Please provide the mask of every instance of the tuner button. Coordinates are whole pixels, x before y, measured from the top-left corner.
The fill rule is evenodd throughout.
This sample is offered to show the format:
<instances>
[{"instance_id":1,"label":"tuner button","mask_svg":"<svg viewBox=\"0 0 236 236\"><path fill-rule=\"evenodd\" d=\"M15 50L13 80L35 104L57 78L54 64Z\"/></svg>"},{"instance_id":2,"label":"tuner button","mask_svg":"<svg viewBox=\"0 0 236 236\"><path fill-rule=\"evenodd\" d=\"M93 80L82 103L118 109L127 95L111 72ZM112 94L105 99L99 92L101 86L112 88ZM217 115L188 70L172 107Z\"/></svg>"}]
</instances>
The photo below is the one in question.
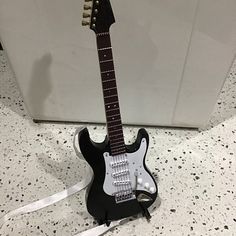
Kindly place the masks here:
<instances>
[{"instance_id":1,"label":"tuner button","mask_svg":"<svg viewBox=\"0 0 236 236\"><path fill-rule=\"evenodd\" d=\"M94 11L96 15L98 13L98 9L96 9Z\"/></svg>"},{"instance_id":2,"label":"tuner button","mask_svg":"<svg viewBox=\"0 0 236 236\"><path fill-rule=\"evenodd\" d=\"M93 17L92 21L93 20L95 23L96 21L96 17Z\"/></svg>"},{"instance_id":3,"label":"tuner button","mask_svg":"<svg viewBox=\"0 0 236 236\"><path fill-rule=\"evenodd\" d=\"M143 181L142 182L142 178L138 178L137 182L139 182L137 183L141 185Z\"/></svg>"},{"instance_id":4,"label":"tuner button","mask_svg":"<svg viewBox=\"0 0 236 236\"><path fill-rule=\"evenodd\" d=\"M84 10L90 10L91 8L92 7L88 5L84 5Z\"/></svg>"},{"instance_id":5,"label":"tuner button","mask_svg":"<svg viewBox=\"0 0 236 236\"><path fill-rule=\"evenodd\" d=\"M89 18L91 15L87 13L83 13L83 18Z\"/></svg>"},{"instance_id":6,"label":"tuner button","mask_svg":"<svg viewBox=\"0 0 236 236\"><path fill-rule=\"evenodd\" d=\"M86 26L91 24L87 21L83 20L82 22L82 26Z\"/></svg>"},{"instance_id":7,"label":"tuner button","mask_svg":"<svg viewBox=\"0 0 236 236\"><path fill-rule=\"evenodd\" d=\"M98 5L99 3L99 1L96 1L95 4Z\"/></svg>"},{"instance_id":8,"label":"tuner button","mask_svg":"<svg viewBox=\"0 0 236 236\"><path fill-rule=\"evenodd\" d=\"M155 193L155 188L154 187L150 187L149 191L151 192L149 193Z\"/></svg>"},{"instance_id":9,"label":"tuner button","mask_svg":"<svg viewBox=\"0 0 236 236\"><path fill-rule=\"evenodd\" d=\"M144 187L147 189L149 188L149 183L145 183Z\"/></svg>"}]
</instances>

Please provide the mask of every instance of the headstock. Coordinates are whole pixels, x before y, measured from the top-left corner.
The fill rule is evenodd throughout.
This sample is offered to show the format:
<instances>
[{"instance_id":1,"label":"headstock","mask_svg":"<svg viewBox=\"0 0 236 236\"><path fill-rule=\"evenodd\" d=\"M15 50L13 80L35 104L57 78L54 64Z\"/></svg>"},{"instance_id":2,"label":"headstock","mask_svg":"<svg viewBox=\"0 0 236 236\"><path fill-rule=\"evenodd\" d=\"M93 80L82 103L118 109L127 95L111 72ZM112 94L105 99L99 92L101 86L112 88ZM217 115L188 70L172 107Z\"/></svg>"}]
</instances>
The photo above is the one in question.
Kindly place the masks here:
<instances>
[{"instance_id":1,"label":"headstock","mask_svg":"<svg viewBox=\"0 0 236 236\"><path fill-rule=\"evenodd\" d=\"M83 26L89 26L91 30L92 30L96 33L99 33L108 32L110 27L115 21L111 5L109 0L85 0L84 10L83 17L89 20L83 20L82 23Z\"/></svg>"}]
</instances>

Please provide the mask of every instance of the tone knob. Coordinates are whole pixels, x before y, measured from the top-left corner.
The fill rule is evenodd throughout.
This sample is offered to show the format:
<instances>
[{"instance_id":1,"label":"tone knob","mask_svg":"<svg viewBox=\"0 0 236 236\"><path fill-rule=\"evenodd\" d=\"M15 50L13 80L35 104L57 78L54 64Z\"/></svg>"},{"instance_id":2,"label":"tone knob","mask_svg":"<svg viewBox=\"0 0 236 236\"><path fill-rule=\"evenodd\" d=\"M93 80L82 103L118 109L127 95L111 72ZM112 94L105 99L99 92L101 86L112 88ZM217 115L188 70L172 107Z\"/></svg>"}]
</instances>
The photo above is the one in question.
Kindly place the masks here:
<instances>
[{"instance_id":1,"label":"tone knob","mask_svg":"<svg viewBox=\"0 0 236 236\"><path fill-rule=\"evenodd\" d=\"M138 178L137 182L139 182L137 183L141 185L143 181L142 182L142 178Z\"/></svg>"},{"instance_id":2,"label":"tone knob","mask_svg":"<svg viewBox=\"0 0 236 236\"><path fill-rule=\"evenodd\" d=\"M155 193L155 188L154 187L150 187L149 191L151 192L149 193Z\"/></svg>"},{"instance_id":3,"label":"tone knob","mask_svg":"<svg viewBox=\"0 0 236 236\"><path fill-rule=\"evenodd\" d=\"M149 188L149 183L145 183L144 187L147 189Z\"/></svg>"}]
</instances>

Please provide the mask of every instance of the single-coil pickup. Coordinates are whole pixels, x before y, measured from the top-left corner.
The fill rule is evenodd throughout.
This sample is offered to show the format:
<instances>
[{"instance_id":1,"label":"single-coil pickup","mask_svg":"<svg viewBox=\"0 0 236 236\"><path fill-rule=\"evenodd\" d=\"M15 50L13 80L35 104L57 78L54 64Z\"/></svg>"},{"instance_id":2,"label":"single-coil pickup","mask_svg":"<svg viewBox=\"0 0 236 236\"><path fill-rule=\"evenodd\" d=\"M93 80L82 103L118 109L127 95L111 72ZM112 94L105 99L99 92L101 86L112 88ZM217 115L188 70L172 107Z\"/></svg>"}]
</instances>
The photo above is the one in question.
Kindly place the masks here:
<instances>
[{"instance_id":1,"label":"single-coil pickup","mask_svg":"<svg viewBox=\"0 0 236 236\"><path fill-rule=\"evenodd\" d=\"M115 181L113 182L114 186L118 186L129 185L131 184L131 181L127 180L125 181Z\"/></svg>"},{"instance_id":2,"label":"single-coil pickup","mask_svg":"<svg viewBox=\"0 0 236 236\"><path fill-rule=\"evenodd\" d=\"M114 178L119 177L124 175L128 175L129 174L129 170L123 170L125 171L116 172L112 174L113 179Z\"/></svg>"},{"instance_id":3,"label":"single-coil pickup","mask_svg":"<svg viewBox=\"0 0 236 236\"><path fill-rule=\"evenodd\" d=\"M113 168L126 165L128 164L128 160L121 160L123 161L111 162L110 164L112 168Z\"/></svg>"}]
</instances>

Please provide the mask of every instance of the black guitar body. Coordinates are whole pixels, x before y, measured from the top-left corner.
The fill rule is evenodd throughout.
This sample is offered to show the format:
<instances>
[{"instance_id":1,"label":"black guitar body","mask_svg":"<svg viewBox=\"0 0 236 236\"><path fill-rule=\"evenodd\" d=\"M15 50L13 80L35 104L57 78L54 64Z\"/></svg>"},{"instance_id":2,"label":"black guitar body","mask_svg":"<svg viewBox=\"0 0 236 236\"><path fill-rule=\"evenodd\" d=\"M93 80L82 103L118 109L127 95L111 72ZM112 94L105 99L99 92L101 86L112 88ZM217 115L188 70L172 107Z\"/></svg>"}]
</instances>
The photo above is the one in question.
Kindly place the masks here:
<instances>
[{"instance_id":1,"label":"black guitar body","mask_svg":"<svg viewBox=\"0 0 236 236\"><path fill-rule=\"evenodd\" d=\"M142 213L145 215L147 212L147 208L151 206L155 200L157 196L157 191L152 194L145 191L134 191L137 198L139 194L144 193L149 196L152 200L150 201L138 202L136 198L131 200L119 203L116 203L115 197L110 195L106 194L103 187L106 173L106 167L104 156L103 157L104 152L110 152L110 148L109 141L107 135L103 143L96 143L91 140L87 128L85 128L80 132L79 139L79 144L81 152L86 160L93 170L94 176L93 180L87 190L86 204L89 213L101 224L105 223L109 224L110 221L116 220L135 215ZM127 153L132 153L139 149L142 139L145 138L148 144L149 139L148 134L145 129L140 129L138 133L137 140L131 145L126 146ZM150 174L156 186L156 184L145 164L145 160L146 152L143 161L143 165L145 170Z\"/></svg>"}]
</instances>

